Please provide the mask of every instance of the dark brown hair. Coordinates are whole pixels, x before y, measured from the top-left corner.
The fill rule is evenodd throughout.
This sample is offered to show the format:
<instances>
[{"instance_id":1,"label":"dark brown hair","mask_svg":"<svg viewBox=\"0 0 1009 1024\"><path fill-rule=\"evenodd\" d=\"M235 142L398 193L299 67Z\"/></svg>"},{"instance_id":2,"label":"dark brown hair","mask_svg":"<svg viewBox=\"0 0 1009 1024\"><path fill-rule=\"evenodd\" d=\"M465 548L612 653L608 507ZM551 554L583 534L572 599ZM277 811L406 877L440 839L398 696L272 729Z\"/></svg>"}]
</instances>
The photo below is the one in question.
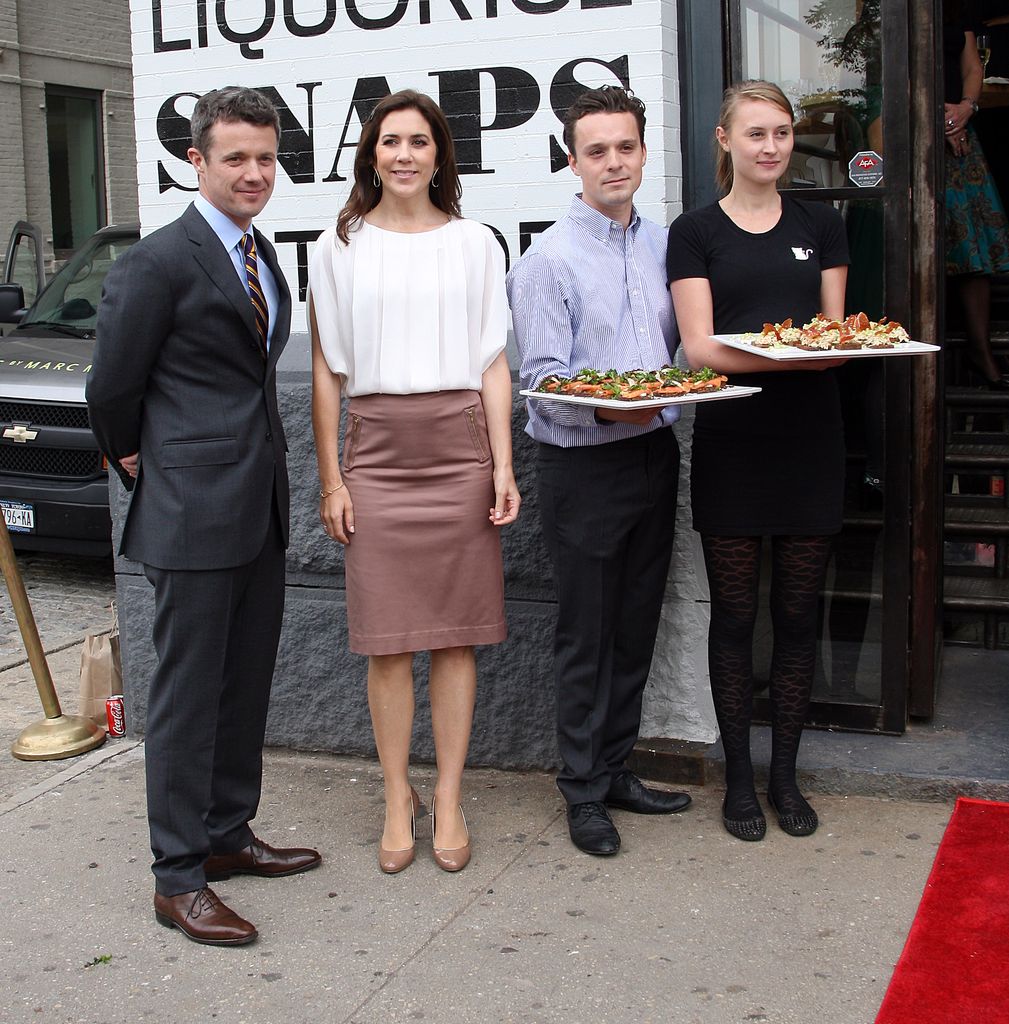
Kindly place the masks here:
<instances>
[{"instance_id":1,"label":"dark brown hair","mask_svg":"<svg viewBox=\"0 0 1009 1024\"><path fill-rule=\"evenodd\" d=\"M563 140L570 154L575 155L574 135L576 122L586 115L598 113L631 113L637 121L641 143L644 144L644 137L646 120L644 103L631 92L618 86L605 85L582 93L568 109L563 118Z\"/></svg>"},{"instance_id":2,"label":"dark brown hair","mask_svg":"<svg viewBox=\"0 0 1009 1024\"><path fill-rule=\"evenodd\" d=\"M761 100L778 107L788 116L790 122L795 121L792 105L778 85L763 80L748 80L729 86L724 92L722 105L719 115L718 126L728 133L737 107L742 100ZM716 140L716 166L715 175L717 184L725 195L730 191L733 183L733 172L731 156Z\"/></svg>"},{"instance_id":3,"label":"dark brown hair","mask_svg":"<svg viewBox=\"0 0 1009 1024\"><path fill-rule=\"evenodd\" d=\"M462 191L457 168L453 142L447 119L438 105L428 95L409 89L387 96L378 103L364 125L356 150L353 168L354 183L346 203L340 212L337 222L337 236L346 244L349 240L349 233L381 200L381 187L375 187L375 152L383 120L389 113L411 109L418 111L429 124L436 148L438 165L435 174L438 179L438 186L429 186L429 197L437 208L453 218L461 217L460 202Z\"/></svg>"},{"instance_id":4,"label":"dark brown hair","mask_svg":"<svg viewBox=\"0 0 1009 1024\"><path fill-rule=\"evenodd\" d=\"M212 140L212 128L218 122L231 123L246 122L259 126L273 126L279 141L280 131L279 114L274 106L261 91L237 86L227 86L220 89L207 92L197 102L190 121L192 146L206 157Z\"/></svg>"}]
</instances>

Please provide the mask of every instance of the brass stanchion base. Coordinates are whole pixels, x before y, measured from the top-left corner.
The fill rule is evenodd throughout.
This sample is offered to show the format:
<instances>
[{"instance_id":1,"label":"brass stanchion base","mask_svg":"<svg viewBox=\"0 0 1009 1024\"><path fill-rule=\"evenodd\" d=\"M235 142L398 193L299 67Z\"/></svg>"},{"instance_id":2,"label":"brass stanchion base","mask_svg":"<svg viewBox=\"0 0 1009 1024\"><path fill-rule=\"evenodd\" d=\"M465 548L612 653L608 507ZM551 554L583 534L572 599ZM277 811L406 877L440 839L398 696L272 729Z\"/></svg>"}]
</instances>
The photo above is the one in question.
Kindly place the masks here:
<instances>
[{"instance_id":1,"label":"brass stanchion base","mask_svg":"<svg viewBox=\"0 0 1009 1024\"><path fill-rule=\"evenodd\" d=\"M100 746L106 741L106 731L101 729L88 719L77 715L61 715L54 718L46 718L24 729L12 746L11 752L15 758L27 761L54 760L77 756Z\"/></svg>"}]
</instances>

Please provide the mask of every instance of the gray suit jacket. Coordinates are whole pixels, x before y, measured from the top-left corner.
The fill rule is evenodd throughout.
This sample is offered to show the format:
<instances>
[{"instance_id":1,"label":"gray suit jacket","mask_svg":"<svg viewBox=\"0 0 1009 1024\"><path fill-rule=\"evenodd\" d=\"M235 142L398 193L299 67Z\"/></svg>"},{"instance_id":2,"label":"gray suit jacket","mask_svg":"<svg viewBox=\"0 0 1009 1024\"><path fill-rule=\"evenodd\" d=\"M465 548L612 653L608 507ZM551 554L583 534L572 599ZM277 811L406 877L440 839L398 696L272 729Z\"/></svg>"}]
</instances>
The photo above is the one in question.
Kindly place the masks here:
<instances>
[{"instance_id":1,"label":"gray suit jacket","mask_svg":"<svg viewBox=\"0 0 1009 1024\"><path fill-rule=\"evenodd\" d=\"M281 295L269 355L264 361L259 348L251 302L224 247L200 213L191 205L179 219L143 239L115 262L106 279L98 317L96 350L86 392L92 427L100 446L132 493L119 551L129 558L164 569L225 569L249 563L262 548L274 503L287 541L289 502L285 439L277 405L276 364L290 332L291 298L271 243L255 231L257 250L274 275ZM140 451L137 481L120 471L118 458Z\"/></svg>"}]
</instances>

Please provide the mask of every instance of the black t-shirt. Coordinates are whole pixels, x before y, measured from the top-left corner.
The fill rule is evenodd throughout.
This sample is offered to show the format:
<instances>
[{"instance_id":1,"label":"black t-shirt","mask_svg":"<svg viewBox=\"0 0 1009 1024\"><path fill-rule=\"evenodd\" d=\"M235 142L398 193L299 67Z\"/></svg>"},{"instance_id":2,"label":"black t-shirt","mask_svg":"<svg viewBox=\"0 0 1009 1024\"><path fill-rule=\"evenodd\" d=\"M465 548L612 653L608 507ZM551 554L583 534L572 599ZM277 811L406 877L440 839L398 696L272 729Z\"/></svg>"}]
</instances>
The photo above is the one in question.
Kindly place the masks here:
<instances>
[{"instance_id":1,"label":"black t-shirt","mask_svg":"<svg viewBox=\"0 0 1009 1024\"><path fill-rule=\"evenodd\" d=\"M783 193L781 218L768 232L754 233L741 229L716 204L680 215L669 227L666 274L670 282L687 278L707 278L712 291L714 334L759 332L765 322L781 322L790 317L799 327L820 312L821 271L849 263L846 235L842 217L828 204L798 200ZM743 400L698 404L695 429L780 439L793 436L798 423L816 424L829 432L842 430L836 384L832 371L787 371L730 375L732 383L762 386L764 394Z\"/></svg>"},{"instance_id":2,"label":"black t-shirt","mask_svg":"<svg viewBox=\"0 0 1009 1024\"><path fill-rule=\"evenodd\" d=\"M783 194L780 220L769 232L751 233L737 226L716 204L681 215L670 226L667 253L667 282L688 278L708 278L712 293L715 334L759 332L765 322L780 322L789 317L800 326L820 311L821 270L849 264L845 227L838 213L826 204L800 201Z\"/></svg>"}]
</instances>

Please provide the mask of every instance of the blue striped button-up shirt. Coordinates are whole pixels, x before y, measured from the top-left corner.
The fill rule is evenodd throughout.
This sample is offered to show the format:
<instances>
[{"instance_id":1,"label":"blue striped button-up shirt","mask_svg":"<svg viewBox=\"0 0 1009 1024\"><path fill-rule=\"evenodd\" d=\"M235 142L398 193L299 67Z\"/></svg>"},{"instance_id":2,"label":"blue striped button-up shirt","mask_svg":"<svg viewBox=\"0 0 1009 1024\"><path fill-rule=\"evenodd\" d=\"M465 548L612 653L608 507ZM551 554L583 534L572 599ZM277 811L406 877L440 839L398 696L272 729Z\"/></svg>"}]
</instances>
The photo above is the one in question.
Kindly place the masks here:
<instances>
[{"instance_id":1,"label":"blue striped button-up shirt","mask_svg":"<svg viewBox=\"0 0 1009 1024\"><path fill-rule=\"evenodd\" d=\"M627 230L575 197L568 214L546 230L508 273L507 288L521 360L520 377L523 389L533 389L549 374L569 376L585 368L626 370L636 368L654 369L671 362L678 340L670 294L665 279L666 230L634 213ZM647 426L597 421L591 407L529 399L527 432L536 440L564 447L601 444L645 433L677 420L680 409L669 406Z\"/></svg>"}]
</instances>

